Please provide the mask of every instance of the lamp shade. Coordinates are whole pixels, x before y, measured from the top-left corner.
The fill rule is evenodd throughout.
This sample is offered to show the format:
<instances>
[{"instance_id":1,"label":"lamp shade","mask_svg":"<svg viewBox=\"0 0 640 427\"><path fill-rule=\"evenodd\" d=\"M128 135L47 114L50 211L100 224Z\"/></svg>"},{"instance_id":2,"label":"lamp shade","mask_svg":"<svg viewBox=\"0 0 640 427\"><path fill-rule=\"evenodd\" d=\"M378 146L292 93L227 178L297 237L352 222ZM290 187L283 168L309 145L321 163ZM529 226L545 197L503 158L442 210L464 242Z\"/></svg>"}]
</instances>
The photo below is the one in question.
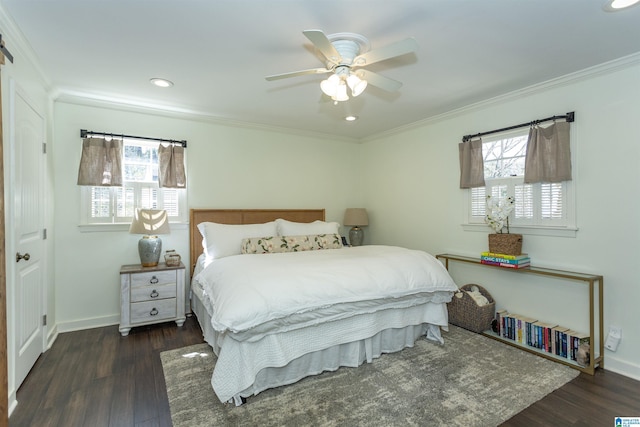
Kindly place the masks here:
<instances>
[{"instance_id":1,"label":"lamp shade","mask_svg":"<svg viewBox=\"0 0 640 427\"><path fill-rule=\"evenodd\" d=\"M327 95L331 97L336 97L338 90L338 86L340 82L339 75L333 74L327 79L322 81L320 85L323 92Z\"/></svg>"},{"instance_id":2,"label":"lamp shade","mask_svg":"<svg viewBox=\"0 0 640 427\"><path fill-rule=\"evenodd\" d=\"M349 232L349 238L351 246L362 246L364 239L364 232L361 226L368 226L368 216L365 208L347 208L345 213L344 222L344 226L353 226Z\"/></svg>"},{"instance_id":3,"label":"lamp shade","mask_svg":"<svg viewBox=\"0 0 640 427\"><path fill-rule=\"evenodd\" d=\"M170 230L167 213L165 210L139 209L135 209L134 217L128 233L135 234L155 235L164 234L169 234Z\"/></svg>"},{"instance_id":4,"label":"lamp shade","mask_svg":"<svg viewBox=\"0 0 640 427\"><path fill-rule=\"evenodd\" d=\"M138 250L142 267L153 267L158 265L160 256L162 249L162 240L156 235L163 234L167 234L170 232L167 212L164 210L140 209L136 209L133 220L130 227L129 233L134 234L141 234L145 235L138 241Z\"/></svg>"},{"instance_id":5,"label":"lamp shade","mask_svg":"<svg viewBox=\"0 0 640 427\"><path fill-rule=\"evenodd\" d=\"M345 213L344 222L344 226L368 226L368 216L365 208L347 208Z\"/></svg>"},{"instance_id":6,"label":"lamp shade","mask_svg":"<svg viewBox=\"0 0 640 427\"><path fill-rule=\"evenodd\" d=\"M337 87L336 95L331 98L337 101L347 101L349 98L347 92L347 86L345 82L344 81L340 81Z\"/></svg>"},{"instance_id":7,"label":"lamp shade","mask_svg":"<svg viewBox=\"0 0 640 427\"><path fill-rule=\"evenodd\" d=\"M355 97L363 92L367 86L367 81L363 80L356 75L352 73L347 79L347 83L352 91L352 95Z\"/></svg>"}]
</instances>

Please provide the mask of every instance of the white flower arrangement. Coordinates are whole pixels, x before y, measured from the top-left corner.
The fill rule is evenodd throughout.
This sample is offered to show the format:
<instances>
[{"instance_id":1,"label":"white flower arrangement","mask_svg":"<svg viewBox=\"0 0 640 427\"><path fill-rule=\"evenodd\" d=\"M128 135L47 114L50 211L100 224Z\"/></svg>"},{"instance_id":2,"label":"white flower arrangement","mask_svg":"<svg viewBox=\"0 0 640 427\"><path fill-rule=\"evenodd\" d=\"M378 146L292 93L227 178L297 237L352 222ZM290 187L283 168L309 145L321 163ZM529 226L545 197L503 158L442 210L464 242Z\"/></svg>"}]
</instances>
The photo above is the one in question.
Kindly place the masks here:
<instances>
[{"instance_id":1,"label":"white flower arrangement","mask_svg":"<svg viewBox=\"0 0 640 427\"><path fill-rule=\"evenodd\" d=\"M485 222L498 233L503 233L503 230L506 226L506 233L509 234L509 221L508 217L515 207L515 199L511 195L500 199L494 198L490 195L486 196L486 203L487 213L485 216Z\"/></svg>"}]
</instances>

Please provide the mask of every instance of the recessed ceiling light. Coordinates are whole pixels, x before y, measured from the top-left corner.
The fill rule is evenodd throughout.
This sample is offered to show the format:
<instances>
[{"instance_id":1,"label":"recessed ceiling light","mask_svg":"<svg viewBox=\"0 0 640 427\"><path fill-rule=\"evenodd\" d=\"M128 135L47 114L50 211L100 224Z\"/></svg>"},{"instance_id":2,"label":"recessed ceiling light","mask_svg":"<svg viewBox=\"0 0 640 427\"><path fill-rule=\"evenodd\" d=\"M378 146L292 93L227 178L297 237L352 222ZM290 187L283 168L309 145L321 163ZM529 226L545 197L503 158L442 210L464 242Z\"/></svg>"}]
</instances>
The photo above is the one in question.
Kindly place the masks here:
<instances>
[{"instance_id":1,"label":"recessed ceiling light","mask_svg":"<svg viewBox=\"0 0 640 427\"><path fill-rule=\"evenodd\" d=\"M613 12L625 9L635 5L639 4L640 0L609 0L603 5L603 9L608 12Z\"/></svg>"},{"instance_id":2,"label":"recessed ceiling light","mask_svg":"<svg viewBox=\"0 0 640 427\"><path fill-rule=\"evenodd\" d=\"M160 87L164 87L164 88L173 86L173 82L170 81L165 79L159 78L153 78L149 81L154 85Z\"/></svg>"},{"instance_id":3,"label":"recessed ceiling light","mask_svg":"<svg viewBox=\"0 0 640 427\"><path fill-rule=\"evenodd\" d=\"M345 119L347 121L354 121L358 119L358 117L357 116L349 115L351 116L346 116Z\"/></svg>"}]
</instances>

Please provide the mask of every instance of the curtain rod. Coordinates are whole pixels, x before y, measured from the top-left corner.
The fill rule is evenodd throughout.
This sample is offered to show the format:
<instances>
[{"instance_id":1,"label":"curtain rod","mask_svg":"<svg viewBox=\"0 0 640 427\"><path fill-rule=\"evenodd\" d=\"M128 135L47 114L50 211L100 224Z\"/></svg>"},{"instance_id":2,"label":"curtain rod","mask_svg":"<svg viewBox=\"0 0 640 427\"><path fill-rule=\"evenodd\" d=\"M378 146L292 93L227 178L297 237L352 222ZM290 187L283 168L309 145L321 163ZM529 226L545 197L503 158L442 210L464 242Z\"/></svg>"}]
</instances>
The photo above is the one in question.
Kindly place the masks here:
<instances>
[{"instance_id":1,"label":"curtain rod","mask_svg":"<svg viewBox=\"0 0 640 427\"><path fill-rule=\"evenodd\" d=\"M575 112L569 112L564 115L556 115L548 118L540 119L525 123L504 128L485 132L478 133L473 135L467 135L463 136L462 141L467 142L474 138L510 130L519 128L532 126L544 122L560 119L564 119L568 122L575 122Z\"/></svg>"},{"instance_id":2,"label":"curtain rod","mask_svg":"<svg viewBox=\"0 0 640 427\"><path fill-rule=\"evenodd\" d=\"M4 41L2 40L2 36L0 33L0 51L12 64L14 59L12 55L5 47Z\"/></svg>"},{"instance_id":3,"label":"curtain rod","mask_svg":"<svg viewBox=\"0 0 640 427\"><path fill-rule=\"evenodd\" d=\"M102 132L88 131L84 129L80 129L80 134L81 138L85 138L89 136L104 136L128 138L148 140L154 141L165 142L173 144L181 144L185 149L187 146L187 141L185 140L177 141L179 140L161 139L162 138L145 137L129 135L122 134L118 134Z\"/></svg>"}]
</instances>

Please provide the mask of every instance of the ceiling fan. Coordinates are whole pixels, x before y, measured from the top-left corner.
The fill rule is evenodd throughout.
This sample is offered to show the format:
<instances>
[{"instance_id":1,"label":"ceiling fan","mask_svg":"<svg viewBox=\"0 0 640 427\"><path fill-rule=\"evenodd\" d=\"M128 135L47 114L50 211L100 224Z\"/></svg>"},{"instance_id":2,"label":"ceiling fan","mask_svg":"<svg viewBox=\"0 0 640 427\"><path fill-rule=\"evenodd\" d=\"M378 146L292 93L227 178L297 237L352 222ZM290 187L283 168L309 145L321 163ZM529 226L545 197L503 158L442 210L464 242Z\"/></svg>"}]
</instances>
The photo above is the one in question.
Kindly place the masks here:
<instances>
[{"instance_id":1,"label":"ceiling fan","mask_svg":"<svg viewBox=\"0 0 640 427\"><path fill-rule=\"evenodd\" d=\"M364 36L353 33L337 33L326 36L321 30L306 30L302 33L309 39L326 60L326 67L303 70L269 76L265 79L269 81L304 75L331 73L333 74L321 82L321 90L336 102L345 101L349 99L347 87L351 90L351 94L355 97L362 93L368 84L375 86L390 92L396 91L402 86L401 82L362 68L368 65L416 51L418 46L414 38L408 38L379 49L370 50L370 43Z\"/></svg>"}]
</instances>

